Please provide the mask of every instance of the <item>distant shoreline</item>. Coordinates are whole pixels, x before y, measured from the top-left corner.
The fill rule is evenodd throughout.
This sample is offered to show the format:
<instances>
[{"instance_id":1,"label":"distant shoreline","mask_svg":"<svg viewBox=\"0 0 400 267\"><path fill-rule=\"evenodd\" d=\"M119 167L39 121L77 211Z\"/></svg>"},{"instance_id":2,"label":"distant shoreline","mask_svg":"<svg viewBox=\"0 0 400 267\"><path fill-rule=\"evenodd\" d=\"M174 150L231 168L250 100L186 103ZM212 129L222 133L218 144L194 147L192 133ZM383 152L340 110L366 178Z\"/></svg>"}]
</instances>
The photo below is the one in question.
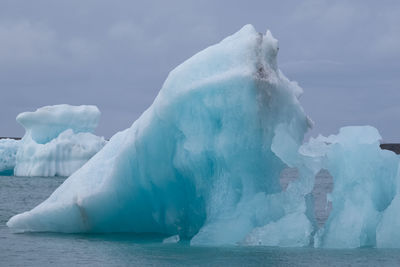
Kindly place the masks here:
<instances>
[{"instance_id":1,"label":"distant shoreline","mask_svg":"<svg viewBox=\"0 0 400 267\"><path fill-rule=\"evenodd\" d=\"M19 137L0 137L0 139L8 139L21 140L21 138Z\"/></svg>"},{"instance_id":2,"label":"distant shoreline","mask_svg":"<svg viewBox=\"0 0 400 267\"><path fill-rule=\"evenodd\" d=\"M381 149L388 150L395 152L396 154L400 154L400 144L398 143L385 143L380 145Z\"/></svg>"},{"instance_id":3,"label":"distant shoreline","mask_svg":"<svg viewBox=\"0 0 400 267\"><path fill-rule=\"evenodd\" d=\"M388 150L395 152L396 154L400 154L400 143L382 143L384 144L380 144L381 149ZM0 137L0 141L2 139L8 139L21 140L21 138L19 137Z\"/></svg>"}]
</instances>

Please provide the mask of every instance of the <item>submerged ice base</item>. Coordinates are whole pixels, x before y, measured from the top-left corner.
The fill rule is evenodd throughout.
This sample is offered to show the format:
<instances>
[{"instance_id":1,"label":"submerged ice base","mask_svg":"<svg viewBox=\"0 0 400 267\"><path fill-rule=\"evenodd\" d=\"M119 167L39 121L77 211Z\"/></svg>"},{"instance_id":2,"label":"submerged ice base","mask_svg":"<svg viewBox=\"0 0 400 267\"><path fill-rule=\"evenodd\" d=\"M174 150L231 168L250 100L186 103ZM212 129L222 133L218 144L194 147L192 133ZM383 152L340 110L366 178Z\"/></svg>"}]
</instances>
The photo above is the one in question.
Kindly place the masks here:
<instances>
[{"instance_id":1,"label":"submerged ice base","mask_svg":"<svg viewBox=\"0 0 400 267\"><path fill-rule=\"evenodd\" d=\"M14 173L17 176L68 176L78 169L84 164L106 144L104 138L96 136L92 133L97 126L100 116L100 112L96 106L87 106L55 105L40 108L33 112L26 112L22 113L17 116L17 121L25 128L26 132L19 145L16 155Z\"/></svg>"}]
</instances>

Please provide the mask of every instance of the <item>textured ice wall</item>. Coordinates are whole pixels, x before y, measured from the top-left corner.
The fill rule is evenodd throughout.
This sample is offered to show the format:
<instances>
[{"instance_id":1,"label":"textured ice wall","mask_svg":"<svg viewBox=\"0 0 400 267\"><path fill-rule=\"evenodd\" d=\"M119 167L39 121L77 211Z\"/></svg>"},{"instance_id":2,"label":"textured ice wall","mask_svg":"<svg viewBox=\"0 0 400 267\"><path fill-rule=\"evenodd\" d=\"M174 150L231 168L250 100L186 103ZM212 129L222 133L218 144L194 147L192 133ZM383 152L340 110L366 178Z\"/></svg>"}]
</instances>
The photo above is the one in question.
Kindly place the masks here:
<instances>
[{"instance_id":1,"label":"textured ice wall","mask_svg":"<svg viewBox=\"0 0 400 267\"><path fill-rule=\"evenodd\" d=\"M399 184L399 180L397 180L397 190L396 195L386 210L382 212L382 217L377 227L376 236L376 246L384 248L400 248L400 234L398 228L400 224L400 203ZM400 167L397 177L400 178Z\"/></svg>"},{"instance_id":2,"label":"textured ice wall","mask_svg":"<svg viewBox=\"0 0 400 267\"><path fill-rule=\"evenodd\" d=\"M18 176L68 176L78 169L85 163L105 145L105 141L103 137L98 137L92 133L97 126L100 116L100 112L96 106L84 106L56 105L43 107L38 109L34 112L26 112L22 113L17 116L17 121L25 128L26 132L20 143L16 157L16 162L14 174Z\"/></svg>"},{"instance_id":3,"label":"textured ice wall","mask_svg":"<svg viewBox=\"0 0 400 267\"><path fill-rule=\"evenodd\" d=\"M338 135L332 135L328 137L320 136L311 140L300 148L300 153L305 156L304 159L308 168L312 165L328 170L333 177L334 187L329 197L332 204L332 210L328 219L323 227L315 234L315 247L343 248L370 247L376 246L376 232L383 213L395 213L386 210L396 194L396 180L398 179L399 157L393 152L380 149L379 142L381 138L377 130L370 126L353 126L341 128ZM399 246L400 242L396 241Z\"/></svg>"},{"instance_id":4,"label":"textured ice wall","mask_svg":"<svg viewBox=\"0 0 400 267\"><path fill-rule=\"evenodd\" d=\"M12 175L14 170L17 150L19 146L19 142L18 140L10 139L1 139L0 142L0 175Z\"/></svg>"},{"instance_id":5,"label":"textured ice wall","mask_svg":"<svg viewBox=\"0 0 400 267\"><path fill-rule=\"evenodd\" d=\"M7 225L15 230L30 231L84 232L154 232L190 238L193 245L235 244L240 243L291 246L303 246L309 244L314 225L308 209L310 203L305 196L312 190L312 180L305 187L299 183L291 185L286 192L281 192L278 175L290 160L289 154L299 148L310 122L297 100L303 91L297 84L289 81L277 68L278 43L269 32L264 35L257 33L250 24L233 35L193 56L170 73L155 101L130 128L113 136L108 144L86 164L69 178L44 202L32 210L11 218ZM276 236L272 241L267 238L269 232ZM283 136L276 138L283 131ZM275 149L270 149L273 142Z\"/></svg>"}]
</instances>

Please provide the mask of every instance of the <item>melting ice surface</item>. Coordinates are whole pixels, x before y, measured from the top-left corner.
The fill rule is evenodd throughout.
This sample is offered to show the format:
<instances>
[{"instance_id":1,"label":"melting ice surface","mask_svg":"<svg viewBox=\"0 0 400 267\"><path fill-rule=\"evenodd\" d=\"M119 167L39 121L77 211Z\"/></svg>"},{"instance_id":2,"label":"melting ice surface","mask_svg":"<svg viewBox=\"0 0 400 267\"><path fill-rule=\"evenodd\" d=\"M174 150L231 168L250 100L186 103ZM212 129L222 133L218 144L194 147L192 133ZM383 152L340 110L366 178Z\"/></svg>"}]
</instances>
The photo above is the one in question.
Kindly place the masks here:
<instances>
[{"instance_id":1,"label":"melting ice surface","mask_svg":"<svg viewBox=\"0 0 400 267\"><path fill-rule=\"evenodd\" d=\"M292 227L286 223L292 219L303 223L304 231L284 231L289 235L276 240L277 244L300 246L308 244L312 230L312 224L306 214L303 187L292 194L280 194L279 174L286 165L270 148L277 128L284 129L291 138L291 143L286 143L287 148L296 152L310 123L298 101L302 89L297 84L289 81L277 68L276 57L278 50L277 42L268 31L265 35L258 34L250 24L235 34L195 55L172 71L151 107L128 129L113 136L108 144L86 164L76 172L43 203L31 211L14 217L7 223L12 228L30 231L83 232L154 232L190 238L192 243L201 245L246 243L259 244L258 233L252 231L257 227L279 224L283 227Z\"/></svg>"},{"instance_id":2,"label":"melting ice surface","mask_svg":"<svg viewBox=\"0 0 400 267\"><path fill-rule=\"evenodd\" d=\"M233 35L193 56L171 72L154 102L130 128L116 134L104 148L70 177L45 201L30 211L12 217L6 225L18 231L89 232L111 232L162 233L172 237L164 242L178 242L180 238L190 238L192 245L247 245L345 247L374 246L400 246L400 242L390 238L395 222L400 222L400 216L395 216L399 200L395 197L399 159L393 152L379 150L379 133L372 127L344 127L337 136L315 138L302 146L304 134L311 124L298 101L303 89L288 80L277 67L278 44L269 31L264 35L258 33L249 24ZM316 173L323 168L328 169L334 177L334 189L331 195L333 210L325 225L319 230L313 215L313 200L311 194ZM299 178L282 191L279 182L279 175L286 166L298 168Z\"/></svg>"},{"instance_id":3,"label":"melting ice surface","mask_svg":"<svg viewBox=\"0 0 400 267\"><path fill-rule=\"evenodd\" d=\"M105 139L97 136L92 133L97 126L100 116L100 112L96 106L83 106L55 105L40 108L33 112L26 112L22 113L17 116L17 121L25 128L26 132L20 143L16 154L14 174L18 176L68 176L78 169L105 145Z\"/></svg>"},{"instance_id":4,"label":"melting ice surface","mask_svg":"<svg viewBox=\"0 0 400 267\"><path fill-rule=\"evenodd\" d=\"M398 225L397 223L387 223L397 219L398 208L395 201L397 181L399 177L399 157L390 151L380 149L379 142L381 138L377 130L371 126L357 127L342 127L337 135L326 137L321 136L311 140L300 148L300 153L303 157L303 164L311 168L323 168L329 171L333 178L334 188L330 196L332 203L332 211L325 225L316 233L314 245L318 247L351 248L371 246L386 247L400 247L400 240L394 234Z\"/></svg>"}]
</instances>

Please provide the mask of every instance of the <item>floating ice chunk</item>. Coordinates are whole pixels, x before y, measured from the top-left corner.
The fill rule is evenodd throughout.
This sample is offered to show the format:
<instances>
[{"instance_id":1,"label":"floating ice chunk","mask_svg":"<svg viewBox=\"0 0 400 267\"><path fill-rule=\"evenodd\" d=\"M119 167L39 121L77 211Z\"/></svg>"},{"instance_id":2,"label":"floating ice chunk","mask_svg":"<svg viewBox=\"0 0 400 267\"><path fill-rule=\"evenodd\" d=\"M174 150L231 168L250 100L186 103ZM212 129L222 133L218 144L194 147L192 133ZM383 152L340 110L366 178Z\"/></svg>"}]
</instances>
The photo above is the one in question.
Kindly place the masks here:
<instances>
[{"instance_id":1,"label":"floating ice chunk","mask_svg":"<svg viewBox=\"0 0 400 267\"><path fill-rule=\"evenodd\" d=\"M279 175L286 165L281 155L289 155L288 151L297 151L311 122L305 114L298 100L302 90L297 84L289 81L279 70L276 63L277 42L269 32L265 35L258 34L250 24L233 35L193 56L171 72L154 102L130 128L113 136L107 145L81 168L66 180L48 199L31 211L14 216L7 224L10 228L25 231L88 232L153 232L192 238L192 245L239 244L256 228L272 223L286 225L288 231L267 244L272 245L288 244L293 240L300 237L299 245L308 245L309 241L306 237L311 230L305 197L310 188L293 185L283 194L279 182ZM276 139L273 152L271 146L278 127L291 139L289 143ZM288 224L293 213L302 219ZM265 229L278 229L271 224Z\"/></svg>"},{"instance_id":2,"label":"floating ice chunk","mask_svg":"<svg viewBox=\"0 0 400 267\"><path fill-rule=\"evenodd\" d=\"M396 195L390 204L389 207L382 212L382 217L379 223L377 228L376 239L376 247L387 248L400 248L400 232L398 231L398 227L400 224L400 212L399 214L400 206L400 193L399 195L400 190L399 185L400 187L400 167L399 165L396 184L397 186Z\"/></svg>"},{"instance_id":3,"label":"floating ice chunk","mask_svg":"<svg viewBox=\"0 0 400 267\"><path fill-rule=\"evenodd\" d=\"M100 112L95 106L84 106L56 105L40 108L34 112L26 112L22 113L17 116L17 121L25 127L26 132L20 143L16 157L16 163L14 171L15 175L20 176L68 176L78 169L103 147L106 143L103 137L99 137L91 133L95 128L99 120Z\"/></svg>"},{"instance_id":4,"label":"floating ice chunk","mask_svg":"<svg viewBox=\"0 0 400 267\"><path fill-rule=\"evenodd\" d=\"M1 139L0 142L0 175L12 175L14 171L17 150L19 146L19 142L18 140L10 139Z\"/></svg>"},{"instance_id":5,"label":"floating ice chunk","mask_svg":"<svg viewBox=\"0 0 400 267\"><path fill-rule=\"evenodd\" d=\"M180 239L179 235L174 235L172 236L171 236L167 238L163 239L163 243L167 244L170 243L177 243L181 240Z\"/></svg>"},{"instance_id":6,"label":"floating ice chunk","mask_svg":"<svg viewBox=\"0 0 400 267\"><path fill-rule=\"evenodd\" d=\"M324 226L315 236L315 245L321 247L344 248L352 248L376 245L376 229L383 211L388 207L396 193L396 182L399 163L399 158L392 151L381 150L379 144L380 136L377 130L370 126L354 126L341 128L338 135L332 135L326 138L321 136L316 139L312 139L301 147L300 152L318 162L320 167L328 170L333 177L334 188L330 196L332 203L332 210L329 217Z\"/></svg>"}]
</instances>

